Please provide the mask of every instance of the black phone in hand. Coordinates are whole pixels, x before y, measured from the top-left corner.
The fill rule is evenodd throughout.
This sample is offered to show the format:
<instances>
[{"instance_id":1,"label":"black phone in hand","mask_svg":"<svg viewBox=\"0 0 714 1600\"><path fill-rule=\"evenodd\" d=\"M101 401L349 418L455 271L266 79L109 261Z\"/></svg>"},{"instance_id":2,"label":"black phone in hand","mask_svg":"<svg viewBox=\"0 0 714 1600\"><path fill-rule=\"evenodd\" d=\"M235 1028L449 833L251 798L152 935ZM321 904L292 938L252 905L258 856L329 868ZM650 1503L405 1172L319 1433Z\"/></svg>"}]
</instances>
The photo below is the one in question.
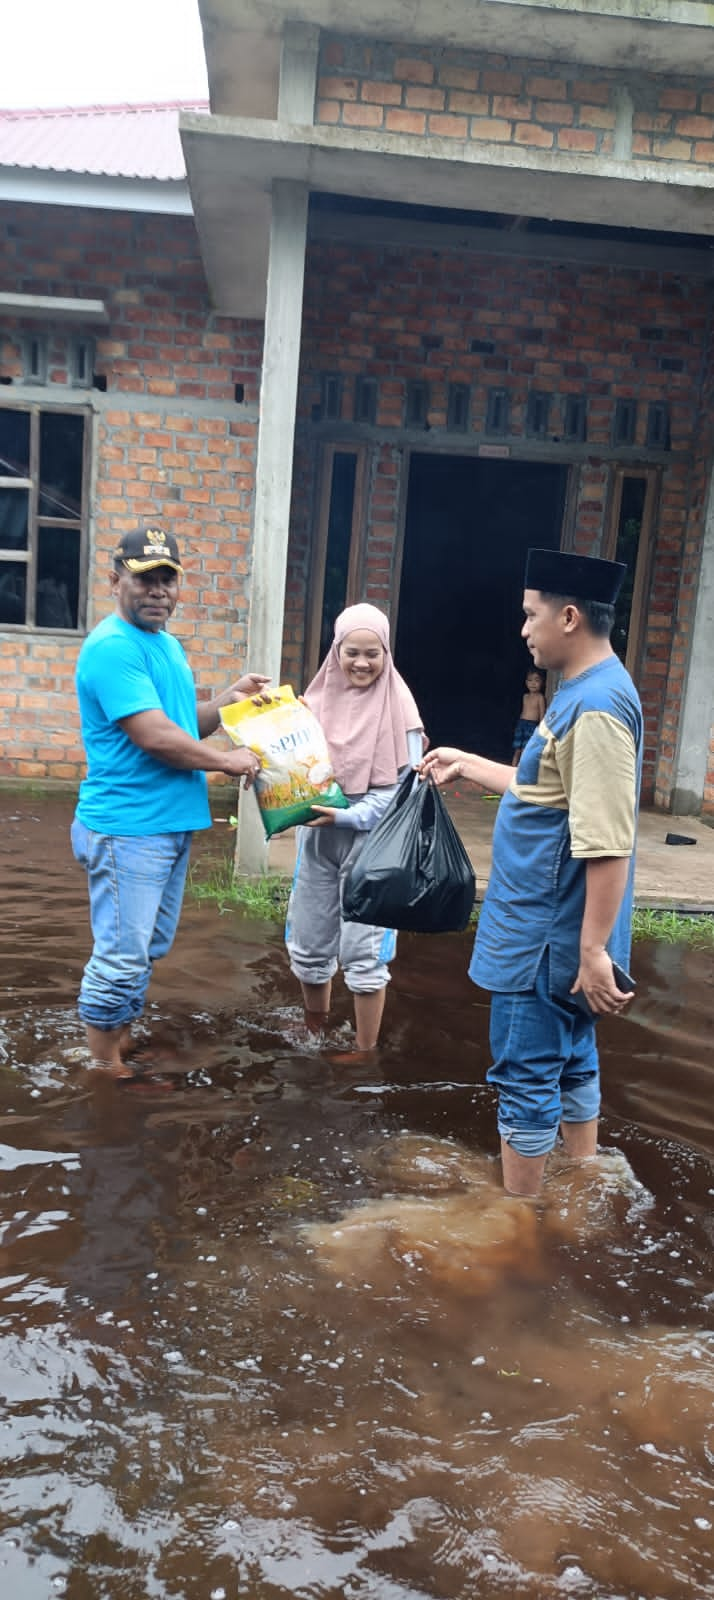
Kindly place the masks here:
<instances>
[{"instance_id":1,"label":"black phone in hand","mask_svg":"<svg viewBox=\"0 0 714 1600\"><path fill-rule=\"evenodd\" d=\"M636 989L636 983L633 977L615 961L611 957L612 962L613 976L616 987L623 993L634 993ZM583 991L579 990L576 994L570 993L568 997L569 1001L588 1016L594 1018L601 1014L592 1011Z\"/></svg>"},{"instance_id":2,"label":"black phone in hand","mask_svg":"<svg viewBox=\"0 0 714 1600\"><path fill-rule=\"evenodd\" d=\"M636 983L633 977L627 972L616 962L612 960L613 974L615 983L617 988L624 993L633 993L636 989Z\"/></svg>"}]
</instances>

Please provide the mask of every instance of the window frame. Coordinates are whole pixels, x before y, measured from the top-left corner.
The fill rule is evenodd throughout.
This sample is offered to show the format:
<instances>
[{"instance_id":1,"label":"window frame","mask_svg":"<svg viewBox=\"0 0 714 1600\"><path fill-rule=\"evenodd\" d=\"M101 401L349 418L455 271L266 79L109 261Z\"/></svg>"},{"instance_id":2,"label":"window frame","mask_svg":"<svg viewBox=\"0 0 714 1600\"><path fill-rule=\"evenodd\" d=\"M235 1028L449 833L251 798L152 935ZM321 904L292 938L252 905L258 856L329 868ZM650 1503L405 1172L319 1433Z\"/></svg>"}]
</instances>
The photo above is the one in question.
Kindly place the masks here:
<instances>
[{"instance_id":1,"label":"window frame","mask_svg":"<svg viewBox=\"0 0 714 1600\"><path fill-rule=\"evenodd\" d=\"M635 567L625 663L626 668L636 685L640 676L645 642L647 607L662 475L661 466L618 464L611 469L608 502L602 553L605 559L615 560L620 523L624 485L626 479L645 479L645 491Z\"/></svg>"},{"instance_id":2,"label":"window frame","mask_svg":"<svg viewBox=\"0 0 714 1600\"><path fill-rule=\"evenodd\" d=\"M27 568L26 595L26 616L24 622L0 622L0 633L60 634L75 637L86 632L89 538L89 483L91 456L91 408L85 404L53 403L47 400L27 401L8 398L0 398L0 414L6 411L25 413L30 415L30 443L29 476L24 478L0 474L0 488L28 491L28 537L26 550L15 550L0 545L0 573L5 563L24 562ZM39 514L40 482L40 430L42 414L80 415L83 419L81 506L79 517L59 518ZM46 627L36 623L37 579L40 533L42 528L58 528L77 529L79 535L77 615L77 628Z\"/></svg>"},{"instance_id":3,"label":"window frame","mask_svg":"<svg viewBox=\"0 0 714 1600\"><path fill-rule=\"evenodd\" d=\"M345 606L353 604L359 599L364 553L364 536L367 448L362 444L345 442L326 444L322 449L309 581L304 658L304 680L309 683L318 669L324 593L334 462L336 455L350 455L356 458Z\"/></svg>"}]
</instances>

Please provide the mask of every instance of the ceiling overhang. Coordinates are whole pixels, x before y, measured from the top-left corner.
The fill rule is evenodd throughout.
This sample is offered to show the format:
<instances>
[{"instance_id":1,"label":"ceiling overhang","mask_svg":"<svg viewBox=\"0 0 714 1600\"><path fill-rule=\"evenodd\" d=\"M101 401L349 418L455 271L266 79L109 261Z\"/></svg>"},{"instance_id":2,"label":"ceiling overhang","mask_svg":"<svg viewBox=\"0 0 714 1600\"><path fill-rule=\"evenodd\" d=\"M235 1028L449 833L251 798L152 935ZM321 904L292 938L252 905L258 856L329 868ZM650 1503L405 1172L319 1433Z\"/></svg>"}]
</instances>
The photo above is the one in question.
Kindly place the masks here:
<instances>
[{"instance_id":1,"label":"ceiling overhang","mask_svg":"<svg viewBox=\"0 0 714 1600\"><path fill-rule=\"evenodd\" d=\"M442 208L447 222L451 210L489 212L642 230L714 236L714 175L676 164L589 157L586 169L581 158L566 153L517 151L509 146L432 139L425 154L424 141L412 136L360 133L338 127L312 126L184 113L180 123L196 225L212 298L218 312L248 318L264 317L270 227L272 186L278 179L302 184L313 192Z\"/></svg>"}]
</instances>

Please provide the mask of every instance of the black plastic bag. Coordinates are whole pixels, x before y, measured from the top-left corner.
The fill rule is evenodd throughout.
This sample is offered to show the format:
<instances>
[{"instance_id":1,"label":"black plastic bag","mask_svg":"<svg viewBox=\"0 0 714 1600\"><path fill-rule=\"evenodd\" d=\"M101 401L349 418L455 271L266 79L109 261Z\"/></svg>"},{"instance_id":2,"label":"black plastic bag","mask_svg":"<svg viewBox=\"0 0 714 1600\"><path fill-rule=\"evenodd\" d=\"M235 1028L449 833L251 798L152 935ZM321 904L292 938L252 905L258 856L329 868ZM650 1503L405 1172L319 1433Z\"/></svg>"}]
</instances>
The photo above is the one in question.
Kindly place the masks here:
<instances>
[{"instance_id":1,"label":"black plastic bag","mask_svg":"<svg viewBox=\"0 0 714 1600\"><path fill-rule=\"evenodd\" d=\"M406 775L387 810L369 836L346 879L343 894L343 916L349 921L408 931L432 933L463 930L467 925L475 897L475 875L466 851L439 792L431 780L417 781L413 772Z\"/></svg>"}]
</instances>

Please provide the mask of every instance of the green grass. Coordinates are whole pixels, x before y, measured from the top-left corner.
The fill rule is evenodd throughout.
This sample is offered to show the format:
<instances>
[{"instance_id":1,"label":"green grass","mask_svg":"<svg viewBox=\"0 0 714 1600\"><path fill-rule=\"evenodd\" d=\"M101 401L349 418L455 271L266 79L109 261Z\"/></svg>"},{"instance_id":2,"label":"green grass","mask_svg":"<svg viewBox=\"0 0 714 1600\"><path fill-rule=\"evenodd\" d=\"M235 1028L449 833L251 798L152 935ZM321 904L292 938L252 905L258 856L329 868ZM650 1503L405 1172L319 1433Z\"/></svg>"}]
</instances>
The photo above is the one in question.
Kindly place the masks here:
<instances>
[{"instance_id":1,"label":"green grass","mask_svg":"<svg viewBox=\"0 0 714 1600\"><path fill-rule=\"evenodd\" d=\"M700 949L714 949L714 916L704 913L693 915L672 910L638 908L633 911L632 941L648 941L674 944L681 943Z\"/></svg>"},{"instance_id":2,"label":"green grass","mask_svg":"<svg viewBox=\"0 0 714 1600\"><path fill-rule=\"evenodd\" d=\"M290 888L290 879L279 874L268 874L256 877L234 876L232 860L200 864L189 871L188 890L194 900L215 903L221 912L229 908L239 909L256 919L282 921L286 914Z\"/></svg>"},{"instance_id":3,"label":"green grass","mask_svg":"<svg viewBox=\"0 0 714 1600\"><path fill-rule=\"evenodd\" d=\"M232 859L202 862L190 869L188 891L195 900L215 903L221 912L229 908L238 909L257 919L281 922L285 918L290 890L290 879L277 873L258 877L234 877ZM684 944L701 949L714 949L714 916L707 914L693 915L671 910L636 908L633 913L632 940ZM469 925L474 928L478 920L479 906L475 905Z\"/></svg>"}]
</instances>

